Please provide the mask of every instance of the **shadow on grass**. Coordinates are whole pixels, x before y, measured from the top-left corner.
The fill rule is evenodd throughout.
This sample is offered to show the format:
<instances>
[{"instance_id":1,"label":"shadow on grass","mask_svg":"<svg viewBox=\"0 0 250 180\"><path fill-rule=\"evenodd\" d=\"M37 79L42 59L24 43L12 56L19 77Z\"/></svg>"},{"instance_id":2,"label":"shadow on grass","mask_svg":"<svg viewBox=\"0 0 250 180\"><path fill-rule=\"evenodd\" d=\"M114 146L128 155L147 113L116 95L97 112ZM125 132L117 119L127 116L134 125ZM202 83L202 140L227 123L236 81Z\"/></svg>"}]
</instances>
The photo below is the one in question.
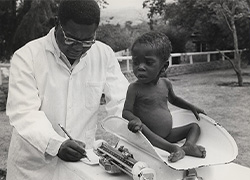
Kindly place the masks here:
<instances>
[{"instance_id":1,"label":"shadow on grass","mask_svg":"<svg viewBox=\"0 0 250 180\"><path fill-rule=\"evenodd\" d=\"M219 83L216 85L220 86L235 87L250 87L250 82L245 82L244 81L243 86L239 86L237 82L222 82L224 83Z\"/></svg>"}]
</instances>

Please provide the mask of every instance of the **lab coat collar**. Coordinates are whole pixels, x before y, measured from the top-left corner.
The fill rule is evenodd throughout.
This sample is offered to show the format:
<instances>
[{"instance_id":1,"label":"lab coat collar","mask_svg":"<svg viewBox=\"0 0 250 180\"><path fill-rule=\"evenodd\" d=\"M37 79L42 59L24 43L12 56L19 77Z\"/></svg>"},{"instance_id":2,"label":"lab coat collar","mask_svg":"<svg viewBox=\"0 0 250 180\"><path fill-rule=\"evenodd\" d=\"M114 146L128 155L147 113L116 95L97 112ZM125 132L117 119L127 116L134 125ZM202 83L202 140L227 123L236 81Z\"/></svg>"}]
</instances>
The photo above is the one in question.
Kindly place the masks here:
<instances>
[{"instance_id":1,"label":"lab coat collar","mask_svg":"<svg viewBox=\"0 0 250 180\"><path fill-rule=\"evenodd\" d=\"M62 64L63 63L63 66L70 70L70 72L72 72L74 68L75 69L74 71L75 73L78 72L84 68L87 64L86 60L83 58L87 56L87 52L82 55L79 61L76 65L74 64L73 68L66 64L62 59L64 57L66 59L67 59L65 55L61 52L56 41L54 33L55 33L55 27L53 27L49 32L46 37L47 42L45 46L46 46L46 50L51 52L52 53L56 56L57 56L56 60L58 64Z\"/></svg>"}]
</instances>

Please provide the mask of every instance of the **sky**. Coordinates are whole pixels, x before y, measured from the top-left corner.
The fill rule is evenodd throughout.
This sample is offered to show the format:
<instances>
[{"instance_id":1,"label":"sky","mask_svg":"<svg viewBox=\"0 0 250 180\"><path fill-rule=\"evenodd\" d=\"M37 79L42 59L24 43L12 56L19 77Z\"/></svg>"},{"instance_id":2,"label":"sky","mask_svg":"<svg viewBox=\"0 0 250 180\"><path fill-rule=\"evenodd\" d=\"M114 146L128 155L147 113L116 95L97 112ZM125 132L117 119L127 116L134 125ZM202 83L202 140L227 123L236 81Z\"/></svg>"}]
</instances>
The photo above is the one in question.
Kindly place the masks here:
<instances>
[{"instance_id":1,"label":"sky","mask_svg":"<svg viewBox=\"0 0 250 180\"><path fill-rule=\"evenodd\" d=\"M124 8L131 7L140 9L141 8L142 10L142 5L144 0L106 0L109 4L107 8L110 9ZM172 2L175 0L165 0L168 2Z\"/></svg>"},{"instance_id":2,"label":"sky","mask_svg":"<svg viewBox=\"0 0 250 180\"><path fill-rule=\"evenodd\" d=\"M122 8L121 9L129 7L133 7L137 9L137 8L139 9L141 8L142 10L142 4L144 0L105 0L110 4L107 7L107 9L118 9Z\"/></svg>"},{"instance_id":3,"label":"sky","mask_svg":"<svg viewBox=\"0 0 250 180\"><path fill-rule=\"evenodd\" d=\"M122 25L123 24L127 21L131 21L135 24L143 22L141 21L143 20L147 21L147 17L148 9L143 9L142 5L144 1L145 0L105 0L110 4L103 9L101 9L101 22L107 22L107 19L109 23L116 24L118 23ZM168 2L172 2L175 0L165 0ZM109 21L109 17L113 17L113 19Z\"/></svg>"},{"instance_id":4,"label":"sky","mask_svg":"<svg viewBox=\"0 0 250 180\"><path fill-rule=\"evenodd\" d=\"M110 4L103 9L101 9L101 22L107 22L107 19L109 23L115 24L119 23L121 25L125 23L126 21L130 21L134 22L134 24L140 23L142 21L139 19L143 19L146 20L147 18L147 10L145 9L143 9L142 5L144 0L105 0ZM109 17L113 17L113 19L109 21Z\"/></svg>"}]
</instances>

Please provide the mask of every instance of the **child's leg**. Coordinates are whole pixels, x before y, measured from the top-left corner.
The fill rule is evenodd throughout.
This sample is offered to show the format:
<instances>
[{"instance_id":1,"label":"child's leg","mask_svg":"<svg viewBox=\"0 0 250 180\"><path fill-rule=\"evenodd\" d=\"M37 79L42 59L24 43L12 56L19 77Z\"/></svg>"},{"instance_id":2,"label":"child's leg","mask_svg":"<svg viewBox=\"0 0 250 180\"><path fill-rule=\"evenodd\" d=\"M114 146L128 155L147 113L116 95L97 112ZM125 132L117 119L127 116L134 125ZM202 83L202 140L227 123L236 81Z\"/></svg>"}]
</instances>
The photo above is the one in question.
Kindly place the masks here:
<instances>
[{"instance_id":1,"label":"child's leg","mask_svg":"<svg viewBox=\"0 0 250 180\"><path fill-rule=\"evenodd\" d=\"M172 129L170 133L165 139L170 142L173 143L175 143L186 138L186 141L188 141L193 144L195 144L197 141L200 134L200 130L199 126L195 123L192 123L187 125L175 128Z\"/></svg>"},{"instance_id":2,"label":"child's leg","mask_svg":"<svg viewBox=\"0 0 250 180\"><path fill-rule=\"evenodd\" d=\"M171 131L171 132L165 139L170 142L174 143L186 138L185 144L182 147L186 154L187 155L198 157L203 157L203 159L206 155L206 152L204 147L200 146L197 146L196 143L199 137L200 133L200 128L197 123L192 123L181 127L173 128Z\"/></svg>"}]
</instances>

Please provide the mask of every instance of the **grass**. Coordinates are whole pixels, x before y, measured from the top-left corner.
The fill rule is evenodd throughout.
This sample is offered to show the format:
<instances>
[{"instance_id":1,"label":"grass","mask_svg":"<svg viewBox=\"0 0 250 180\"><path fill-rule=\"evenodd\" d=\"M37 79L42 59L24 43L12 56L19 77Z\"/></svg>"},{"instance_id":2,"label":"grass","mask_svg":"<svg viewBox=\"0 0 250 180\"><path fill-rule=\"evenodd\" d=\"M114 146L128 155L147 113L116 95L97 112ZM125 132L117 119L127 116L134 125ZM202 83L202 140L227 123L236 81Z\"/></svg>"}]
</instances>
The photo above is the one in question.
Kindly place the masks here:
<instances>
[{"instance_id":1,"label":"grass","mask_svg":"<svg viewBox=\"0 0 250 180\"><path fill-rule=\"evenodd\" d=\"M239 153L235 163L245 166L250 167L250 145L249 141L250 137L250 86L250 67L243 69L243 78L246 85L242 87L235 86L235 82L237 82L236 76L233 70L220 70L201 73L180 75L178 76L169 77L172 82L176 95L180 96L186 100L204 109L209 116L218 122L224 127L225 127L235 140L239 149ZM6 170L6 163L9 144L11 133L11 128L9 124L8 119L4 111L0 113L0 120L1 124L0 129L0 139L1 137L0 146L0 169ZM99 125L99 127L96 135L97 139L103 139L112 144L119 139L101 129ZM100 106L99 116L98 114L99 121L107 115L104 110L104 106ZM170 105L170 111L178 109ZM128 76L129 80L133 78L133 76ZM0 178L3 173L1 170Z\"/></svg>"},{"instance_id":2,"label":"grass","mask_svg":"<svg viewBox=\"0 0 250 180\"><path fill-rule=\"evenodd\" d=\"M245 86L241 87L231 85L238 81L237 80L234 70L226 70L214 71L203 73L193 74L171 77L174 89L177 95L179 95L190 102L202 108L206 111L207 115L213 119L218 122L232 135L235 140L237 144L239 149L239 153L237 158L235 162L244 166L250 167L250 145L249 141L250 137L250 109L249 111L250 103L250 85L249 87L250 79L250 68L248 67L247 69L243 69L243 78L245 82ZM177 109L171 106L172 110Z\"/></svg>"}]
</instances>

